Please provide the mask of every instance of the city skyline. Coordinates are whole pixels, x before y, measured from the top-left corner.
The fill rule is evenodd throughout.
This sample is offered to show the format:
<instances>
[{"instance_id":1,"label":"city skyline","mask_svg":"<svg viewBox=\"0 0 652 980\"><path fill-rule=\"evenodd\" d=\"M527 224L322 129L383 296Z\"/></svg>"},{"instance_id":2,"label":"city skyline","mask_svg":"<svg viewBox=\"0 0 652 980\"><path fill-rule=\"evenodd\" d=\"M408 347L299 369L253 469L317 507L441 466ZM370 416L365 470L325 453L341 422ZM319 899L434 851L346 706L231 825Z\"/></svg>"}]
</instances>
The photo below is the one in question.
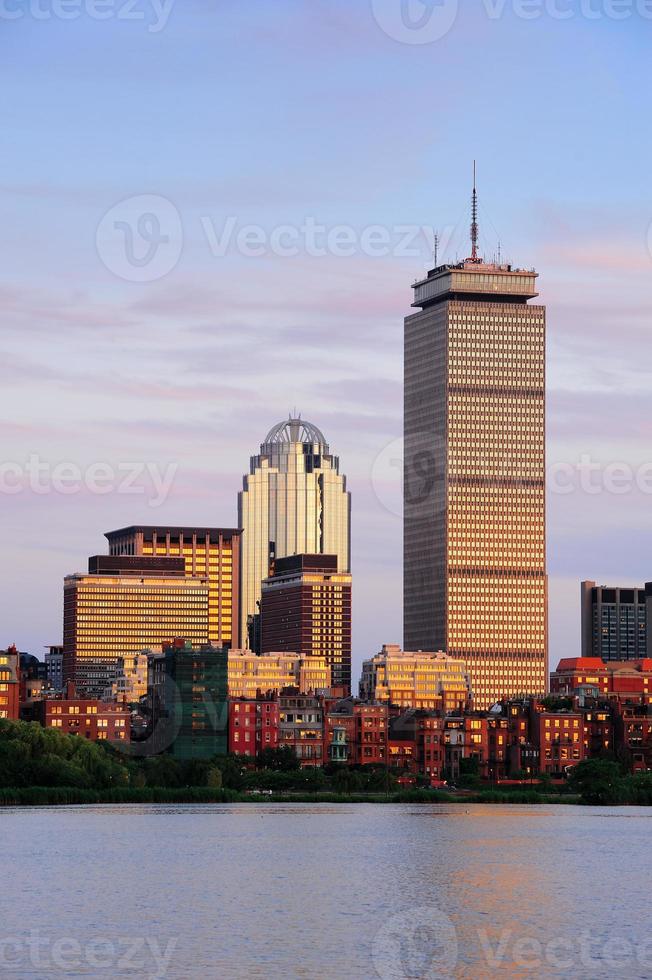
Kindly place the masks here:
<instances>
[{"instance_id":1,"label":"city skyline","mask_svg":"<svg viewBox=\"0 0 652 980\"><path fill-rule=\"evenodd\" d=\"M6 910L0 935L0 971L22 976L346 978L652 976L652 950L640 911L647 897L646 834L652 799L652 329L652 129L644 123L650 85L651 0L57 0L0 0L3 148L0 160L0 499L4 575L0 603L0 808L6 831ZM587 859L598 853L590 910L585 902Z\"/></svg>"},{"instance_id":2,"label":"city skyline","mask_svg":"<svg viewBox=\"0 0 652 980\"><path fill-rule=\"evenodd\" d=\"M468 236L466 202L470 161L477 155L484 208L488 255L498 249L543 273L542 297L549 310L549 441L551 463L646 464L650 281L646 200L648 132L633 124L624 91L646 86L641 23L522 21L508 11L497 25L480 12L462 11L456 28L434 46L401 45L374 22L337 3L287 19L265 10L217 18L211 61L202 60L200 87L185 49L173 42L181 30L191 44L211 26L191 9L175 10L167 32L142 39L137 24L52 21L46 30L27 18L15 23L16 46L3 53L17 119L29 111L58 178L44 180L37 141L20 127L5 156L3 278L3 412L7 459L24 470L31 454L50 465L122 464L145 458L165 474L167 465L177 466L166 501L151 508L152 482L144 478L148 495L76 493L26 491L2 498L14 515L4 545L14 573L6 587L5 640L30 651L60 640L60 582L103 547L103 529L133 524L233 525L244 452L295 405L324 430L341 457L355 501L354 677L363 658L387 642L400 642L400 519L401 331L406 284L432 266L430 236L416 235L416 255L399 255L397 226L440 228L442 259L454 259ZM650 578L643 555L649 548L649 493L607 493L549 494L551 661L579 650L578 585L582 579L637 584ZM127 282L109 269L93 245L102 217L120 201L150 192L170 200L183 219L185 241L177 269L150 283ZM238 230L251 223L267 230L304 225L307 217L327 226L382 227L390 234L389 255L311 256L304 242L294 260L268 249L260 258L240 252L234 238L224 257L212 253L206 227L220 237L231 214ZM505 115L481 111L501 93L480 94L456 56L462 31L468 55L486 66L488 53L505 65L500 84L513 102ZM141 106L130 109L128 95L145 75L165 106L167 126L143 129ZM245 16L250 59L268 65L266 88L248 82L231 45ZM241 84L228 108L212 109L213 54ZM415 92L443 92L435 131L426 132L414 105ZM238 119L253 114L262 152L252 155L230 138ZM304 90L267 41L290 37L299 69L306 68ZM54 49L94 65L82 92ZM332 111L320 75L352 106L348 119ZM37 56L47 87L24 73L24 44ZM116 160L109 152L109 130L135 151ZM169 86L168 70L189 73L183 98ZM514 117L537 127L529 146L514 129ZM571 101L559 78L578 78ZM338 40L339 67L332 72L332 43ZM360 51L373 60L374 72L361 68ZM526 69L532 80L527 94L519 81ZM602 124L606 113L615 121L608 137ZM151 131L156 132L156 163L151 163ZM613 180L626 157L627 179ZM115 97L106 98L105 78L111 77ZM134 44L139 58L119 57ZM545 59L555 49L554 76ZM315 131L303 123L322 115ZM187 118L186 94L195 108Z\"/></svg>"}]
</instances>

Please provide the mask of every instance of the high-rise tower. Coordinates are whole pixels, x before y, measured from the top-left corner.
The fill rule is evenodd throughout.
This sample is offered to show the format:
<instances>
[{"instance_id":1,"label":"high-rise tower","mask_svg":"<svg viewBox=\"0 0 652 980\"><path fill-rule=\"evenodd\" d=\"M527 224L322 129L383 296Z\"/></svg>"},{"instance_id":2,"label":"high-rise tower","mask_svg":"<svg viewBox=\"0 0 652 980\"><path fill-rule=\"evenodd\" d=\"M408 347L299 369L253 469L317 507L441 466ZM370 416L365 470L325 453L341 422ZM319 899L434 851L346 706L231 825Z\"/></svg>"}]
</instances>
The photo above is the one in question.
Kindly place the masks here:
<instances>
[{"instance_id":1,"label":"high-rise tower","mask_svg":"<svg viewBox=\"0 0 652 980\"><path fill-rule=\"evenodd\" d=\"M339 459L331 454L324 435L316 426L299 418L290 418L272 427L260 448L260 454L250 458L250 473L244 477L243 488L238 497L238 519L242 534L241 578L241 637L248 638L252 648L259 649L258 629L262 583L273 571L275 559L300 554L328 554L337 556L338 571L350 572L350 495L346 488L346 477L339 474Z\"/></svg>"},{"instance_id":2,"label":"high-rise tower","mask_svg":"<svg viewBox=\"0 0 652 980\"><path fill-rule=\"evenodd\" d=\"M545 307L528 302L536 297L537 273L478 258L477 198L474 190L471 258L454 265L440 265L414 285L414 305L419 311L405 319L404 647L411 650L443 650L467 663L476 705L483 709L504 696L543 692L547 686L547 592L545 530Z\"/></svg>"}]
</instances>

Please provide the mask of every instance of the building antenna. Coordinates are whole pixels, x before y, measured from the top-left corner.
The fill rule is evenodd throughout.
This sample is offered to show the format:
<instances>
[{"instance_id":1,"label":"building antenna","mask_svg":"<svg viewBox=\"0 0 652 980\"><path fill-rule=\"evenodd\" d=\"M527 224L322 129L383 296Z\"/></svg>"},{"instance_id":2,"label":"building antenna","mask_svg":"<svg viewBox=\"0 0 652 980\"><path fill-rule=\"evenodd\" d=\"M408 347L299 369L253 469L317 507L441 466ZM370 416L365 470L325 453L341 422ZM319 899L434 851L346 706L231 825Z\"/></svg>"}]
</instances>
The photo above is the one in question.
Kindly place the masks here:
<instances>
[{"instance_id":1,"label":"building antenna","mask_svg":"<svg viewBox=\"0 0 652 980\"><path fill-rule=\"evenodd\" d=\"M473 181L472 212L471 237L472 251L471 255L473 263L478 261L478 199L476 183L476 162L474 159L473 170Z\"/></svg>"},{"instance_id":2,"label":"building antenna","mask_svg":"<svg viewBox=\"0 0 652 980\"><path fill-rule=\"evenodd\" d=\"M438 264L438 257L440 241L439 233L435 231L434 240L434 267L437 268Z\"/></svg>"}]
</instances>

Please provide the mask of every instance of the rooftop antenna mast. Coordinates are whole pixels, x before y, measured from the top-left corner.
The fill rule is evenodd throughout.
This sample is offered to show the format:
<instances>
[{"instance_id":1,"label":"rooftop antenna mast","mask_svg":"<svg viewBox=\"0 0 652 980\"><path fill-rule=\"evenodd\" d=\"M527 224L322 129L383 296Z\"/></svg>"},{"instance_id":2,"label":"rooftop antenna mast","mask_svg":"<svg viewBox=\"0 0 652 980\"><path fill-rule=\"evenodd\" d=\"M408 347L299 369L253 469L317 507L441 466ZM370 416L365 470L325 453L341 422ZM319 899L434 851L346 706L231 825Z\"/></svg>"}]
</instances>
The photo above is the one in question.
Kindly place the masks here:
<instances>
[{"instance_id":1,"label":"rooftop antenna mast","mask_svg":"<svg viewBox=\"0 0 652 980\"><path fill-rule=\"evenodd\" d=\"M434 267L437 268L438 264L438 259L440 240L439 232L435 232L434 239Z\"/></svg>"},{"instance_id":2,"label":"rooftop antenna mast","mask_svg":"<svg viewBox=\"0 0 652 980\"><path fill-rule=\"evenodd\" d=\"M473 170L473 184L472 207L471 241L472 247L471 257L473 262L478 262L478 199L476 183L476 162L474 159Z\"/></svg>"}]
</instances>

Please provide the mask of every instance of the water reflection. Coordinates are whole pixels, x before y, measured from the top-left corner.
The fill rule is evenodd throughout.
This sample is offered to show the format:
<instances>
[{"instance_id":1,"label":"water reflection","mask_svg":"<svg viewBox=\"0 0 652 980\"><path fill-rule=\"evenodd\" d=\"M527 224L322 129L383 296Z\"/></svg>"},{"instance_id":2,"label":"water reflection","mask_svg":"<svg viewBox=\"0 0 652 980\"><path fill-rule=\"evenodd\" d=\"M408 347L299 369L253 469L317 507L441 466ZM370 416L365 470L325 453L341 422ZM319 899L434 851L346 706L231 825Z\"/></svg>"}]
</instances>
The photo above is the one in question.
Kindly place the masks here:
<instances>
[{"instance_id":1,"label":"water reflection","mask_svg":"<svg viewBox=\"0 0 652 980\"><path fill-rule=\"evenodd\" d=\"M5 956L1 972L18 977L75 976L250 977L458 977L638 977L652 976L652 944L647 945L647 869L649 810L560 807L447 807L282 804L225 805L72 807L0 810L0 825L17 873L4 876L0 955Z\"/></svg>"}]
</instances>

